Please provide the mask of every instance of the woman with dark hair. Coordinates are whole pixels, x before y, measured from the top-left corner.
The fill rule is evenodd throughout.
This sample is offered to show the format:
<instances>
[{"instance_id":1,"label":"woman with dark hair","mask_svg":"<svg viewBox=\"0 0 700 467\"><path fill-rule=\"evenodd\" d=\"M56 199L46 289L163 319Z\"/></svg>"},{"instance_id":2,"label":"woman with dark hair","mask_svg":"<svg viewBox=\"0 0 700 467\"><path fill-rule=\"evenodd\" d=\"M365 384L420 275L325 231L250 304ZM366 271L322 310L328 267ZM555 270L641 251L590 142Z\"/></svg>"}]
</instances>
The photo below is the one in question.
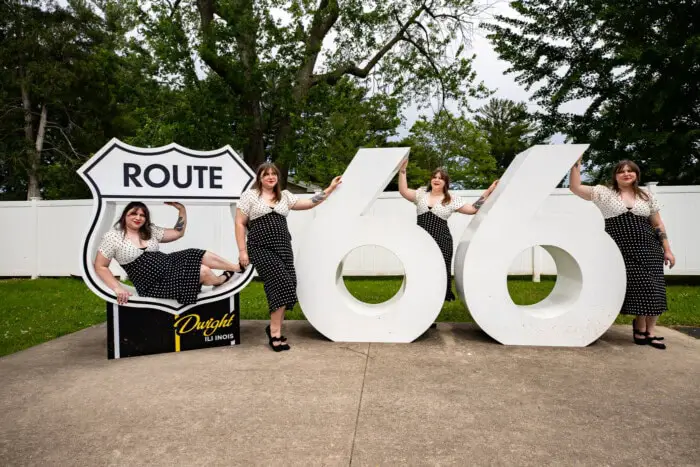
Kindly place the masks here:
<instances>
[{"instance_id":1,"label":"woman with dark hair","mask_svg":"<svg viewBox=\"0 0 700 467\"><path fill-rule=\"evenodd\" d=\"M273 163L263 163L258 167L253 187L242 194L237 210L235 225L236 239L239 250L239 262L244 267L252 263L263 282L270 314L270 324L265 328L270 347L277 352L289 349L286 338L281 334L285 311L293 308L297 301L296 289L297 285L291 239L286 219L290 210L307 210L320 205L336 188L341 182L341 177L335 177L328 188L309 199L299 199L287 190L281 190L279 183L280 170Z\"/></svg>"},{"instance_id":2,"label":"woman with dark hair","mask_svg":"<svg viewBox=\"0 0 700 467\"><path fill-rule=\"evenodd\" d=\"M184 236L187 222L186 208L181 204L174 202L164 203L176 208L179 213L178 219L173 228L164 228L151 223L149 210L146 205L140 202L130 202L124 209L118 221L103 237L96 256L94 266L98 276L117 294L117 300L120 305L127 304L130 294L112 274L109 269L110 259L115 259L126 272L140 296L175 300L184 305L196 303L197 296L201 289L201 285L218 286L228 281L234 274L241 271L241 267L211 252L193 248L167 254L159 251L159 243L169 243ZM224 270L223 274L218 276L213 273L212 269Z\"/></svg>"},{"instance_id":3,"label":"woman with dark hair","mask_svg":"<svg viewBox=\"0 0 700 467\"><path fill-rule=\"evenodd\" d=\"M449 191L450 178L446 171L440 167L432 172L430 181L426 187L421 187L416 190L409 189L407 183L407 171L408 159L406 159L400 167L399 180L399 192L407 200L415 203L417 212L417 223L433 237L442 252L446 268L447 278L447 287L445 293L445 301L455 301L455 296L451 288L453 245L453 241L448 225L448 218L455 212L472 215L476 213L496 187L499 180L494 181L491 185L474 204L467 204L461 197L452 195Z\"/></svg>"},{"instance_id":4,"label":"woman with dark hair","mask_svg":"<svg viewBox=\"0 0 700 467\"><path fill-rule=\"evenodd\" d=\"M605 230L613 239L619 247L626 267L627 281L626 293L621 313L635 316L633 323L633 339L636 344L647 345L660 349L666 348L662 337L655 336L655 327L659 316L667 310L666 289L664 274L664 264L674 267L675 262L660 214L660 205L652 193L639 187L640 177L640 169L634 162L627 160L620 161L613 170L610 185L585 186L581 182L580 159L570 171L570 190L578 196L586 200L593 201L600 210L605 220Z\"/></svg>"}]
</instances>

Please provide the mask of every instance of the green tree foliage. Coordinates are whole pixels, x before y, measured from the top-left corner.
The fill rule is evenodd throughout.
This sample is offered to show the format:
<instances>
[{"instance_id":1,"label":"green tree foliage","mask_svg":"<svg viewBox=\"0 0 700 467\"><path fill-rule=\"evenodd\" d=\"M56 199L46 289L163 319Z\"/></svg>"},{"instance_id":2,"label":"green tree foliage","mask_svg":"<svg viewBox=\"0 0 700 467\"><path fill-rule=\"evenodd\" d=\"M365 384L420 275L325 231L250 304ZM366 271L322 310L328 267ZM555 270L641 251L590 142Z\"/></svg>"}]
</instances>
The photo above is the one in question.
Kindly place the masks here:
<instances>
[{"instance_id":1,"label":"green tree foliage","mask_svg":"<svg viewBox=\"0 0 700 467\"><path fill-rule=\"evenodd\" d=\"M299 129L295 139L295 149L296 157L290 161L296 179L308 181L325 186L337 175L342 173L355 155L359 147L380 147L386 145L386 140L396 134L396 129L400 123L398 115L399 101L383 94L377 94L370 96L365 88L359 86L351 79L343 78L334 86L323 84L312 89L303 113L297 117L293 125Z\"/></svg>"},{"instance_id":2,"label":"green tree foliage","mask_svg":"<svg viewBox=\"0 0 700 467\"><path fill-rule=\"evenodd\" d=\"M498 173L496 159L491 155L487 135L465 116L454 116L446 110L442 110L429 119L422 117L412 126L409 136L396 145L411 147L407 173L409 186L414 187L427 184L434 169L445 168L450 176L452 189L475 189L488 187Z\"/></svg>"},{"instance_id":3,"label":"green tree foliage","mask_svg":"<svg viewBox=\"0 0 700 467\"><path fill-rule=\"evenodd\" d=\"M99 15L83 1L70 1L64 8L52 2L24 0L2 4L0 19L0 81L2 85L0 96L0 149L2 153L0 168L0 195L3 199L79 197L87 196L89 192L74 171L95 151L113 137L123 137L134 132L139 125L135 112L143 102L147 102L158 87L144 78L150 74L148 57L130 53L121 28L120 11L110 7Z\"/></svg>"},{"instance_id":4,"label":"green tree foliage","mask_svg":"<svg viewBox=\"0 0 700 467\"><path fill-rule=\"evenodd\" d=\"M490 147L491 153L497 164L499 176L503 174L516 155L540 141L535 138L536 125L533 118L528 112L524 103L519 103L506 99L492 98L488 103L479 109L475 117L476 125L486 134Z\"/></svg>"},{"instance_id":5,"label":"green tree foliage","mask_svg":"<svg viewBox=\"0 0 700 467\"><path fill-rule=\"evenodd\" d=\"M267 159L275 160L285 176L290 168L312 178L325 179L326 175L314 172L311 167L324 148L320 144L309 145L309 141L330 130L334 123L318 125L318 113L338 116L345 91L334 93L340 99L323 109L314 96L331 92L325 88L340 86L348 77L362 84L376 99L365 99L366 93L357 93L353 114L362 113L365 105L402 105L408 102L429 103L431 99L454 99L462 102L469 97L483 94L483 87L472 84L475 77L466 49L471 22L477 12L471 0L315 0L152 0L130 0L138 32L161 67L161 74L186 87L197 82L197 66L202 63L204 73L213 72L227 85L239 116L234 129L246 162L253 167ZM338 154L337 143L330 142L325 149L326 158ZM362 135L355 140L347 139L344 146L364 144L370 137ZM382 120L372 132L384 132ZM311 149L310 161L299 159Z\"/></svg>"},{"instance_id":6,"label":"green tree foliage","mask_svg":"<svg viewBox=\"0 0 700 467\"><path fill-rule=\"evenodd\" d=\"M631 0L622 2L609 0L518 0L510 3L518 18L498 16L495 23L489 26L491 39L500 57L511 64L510 70L527 89L534 88L533 99L544 109L539 116L543 134L565 133L571 141L591 144L590 158L595 179L607 178L612 165L624 158L633 159L641 166L644 178L668 184L700 183L700 87L696 84L700 71L700 9L696 0ZM591 104L582 116L563 110L563 105L581 99L589 100Z\"/></svg>"}]
</instances>

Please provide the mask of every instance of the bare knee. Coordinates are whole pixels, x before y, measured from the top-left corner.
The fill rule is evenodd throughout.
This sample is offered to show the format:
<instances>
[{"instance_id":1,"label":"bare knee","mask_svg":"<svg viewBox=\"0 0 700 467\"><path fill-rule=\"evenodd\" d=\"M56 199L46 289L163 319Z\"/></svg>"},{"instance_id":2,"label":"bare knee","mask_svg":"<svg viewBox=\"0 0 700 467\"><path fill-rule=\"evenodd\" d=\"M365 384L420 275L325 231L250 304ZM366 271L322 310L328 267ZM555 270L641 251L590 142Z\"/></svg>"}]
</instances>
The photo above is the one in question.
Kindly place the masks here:
<instances>
[{"instance_id":1,"label":"bare knee","mask_svg":"<svg viewBox=\"0 0 700 467\"><path fill-rule=\"evenodd\" d=\"M200 278L204 279L206 277L212 274L212 270L208 266L202 265L200 267Z\"/></svg>"}]
</instances>

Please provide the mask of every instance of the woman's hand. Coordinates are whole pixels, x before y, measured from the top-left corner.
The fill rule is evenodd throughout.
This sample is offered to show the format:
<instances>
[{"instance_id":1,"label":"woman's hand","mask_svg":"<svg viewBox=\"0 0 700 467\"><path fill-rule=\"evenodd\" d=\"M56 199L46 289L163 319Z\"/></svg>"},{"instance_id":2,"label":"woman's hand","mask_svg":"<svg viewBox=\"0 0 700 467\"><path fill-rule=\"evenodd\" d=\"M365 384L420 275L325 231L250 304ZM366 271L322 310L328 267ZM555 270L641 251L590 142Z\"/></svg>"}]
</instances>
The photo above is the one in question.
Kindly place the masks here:
<instances>
[{"instance_id":1,"label":"woman's hand","mask_svg":"<svg viewBox=\"0 0 700 467\"><path fill-rule=\"evenodd\" d=\"M250 263L249 257L247 252L246 250L243 250L239 251L239 262L240 266L244 269L247 268Z\"/></svg>"},{"instance_id":2,"label":"woman's hand","mask_svg":"<svg viewBox=\"0 0 700 467\"><path fill-rule=\"evenodd\" d=\"M165 202L164 204L175 207L178 211L180 211L185 210L185 209L184 205L178 202Z\"/></svg>"},{"instance_id":3,"label":"woman's hand","mask_svg":"<svg viewBox=\"0 0 700 467\"><path fill-rule=\"evenodd\" d=\"M673 268L675 264L675 258L672 252L670 251L665 251L664 254L664 264L668 266L670 267L668 268Z\"/></svg>"},{"instance_id":4,"label":"woman's hand","mask_svg":"<svg viewBox=\"0 0 700 467\"><path fill-rule=\"evenodd\" d=\"M400 170L402 173L406 171L408 164L408 158L405 158L400 166Z\"/></svg>"},{"instance_id":5,"label":"woman's hand","mask_svg":"<svg viewBox=\"0 0 700 467\"><path fill-rule=\"evenodd\" d=\"M496 179L490 186L487 190L490 195L496 188L499 182L499 179Z\"/></svg>"},{"instance_id":6,"label":"woman's hand","mask_svg":"<svg viewBox=\"0 0 700 467\"><path fill-rule=\"evenodd\" d=\"M128 302L129 296L133 295L132 294L120 286L117 286L114 290L114 291L117 296L117 300L119 305L124 305Z\"/></svg>"},{"instance_id":7,"label":"woman's hand","mask_svg":"<svg viewBox=\"0 0 700 467\"><path fill-rule=\"evenodd\" d=\"M331 182L329 187L331 190L335 190L342 182L342 177L340 176L336 176Z\"/></svg>"}]
</instances>

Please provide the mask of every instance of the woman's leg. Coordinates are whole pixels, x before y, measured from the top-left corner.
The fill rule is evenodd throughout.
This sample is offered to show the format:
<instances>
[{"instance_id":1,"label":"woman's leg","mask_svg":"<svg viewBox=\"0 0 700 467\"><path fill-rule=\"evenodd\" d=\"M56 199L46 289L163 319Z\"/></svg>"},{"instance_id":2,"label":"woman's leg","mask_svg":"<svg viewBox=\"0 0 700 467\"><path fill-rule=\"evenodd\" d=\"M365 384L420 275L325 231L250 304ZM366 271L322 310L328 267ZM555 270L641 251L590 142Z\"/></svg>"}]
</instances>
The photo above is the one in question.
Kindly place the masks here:
<instances>
[{"instance_id":1,"label":"woman's leg","mask_svg":"<svg viewBox=\"0 0 700 467\"><path fill-rule=\"evenodd\" d=\"M644 320L645 324L644 325L647 332L652 336L654 335L657 319L658 321L658 316L642 316L644 317L639 317Z\"/></svg>"},{"instance_id":2,"label":"woman's leg","mask_svg":"<svg viewBox=\"0 0 700 467\"><path fill-rule=\"evenodd\" d=\"M662 342L663 338L655 335L655 330L657 321L660 316L646 316L641 318L645 319L646 324L646 328L649 338L649 344L653 347L661 349L665 349L667 347ZM651 339L655 337L658 339Z\"/></svg>"},{"instance_id":3,"label":"woman's leg","mask_svg":"<svg viewBox=\"0 0 700 467\"><path fill-rule=\"evenodd\" d=\"M633 326L635 330L641 332L639 333L643 333L647 331L647 323L645 318L647 318L644 316L635 316L634 320L633 321Z\"/></svg>"},{"instance_id":4,"label":"woman's leg","mask_svg":"<svg viewBox=\"0 0 700 467\"><path fill-rule=\"evenodd\" d=\"M277 309L270 314L270 333L272 337L281 337L281 332L283 319L284 319L285 308L284 306ZM273 342L273 346L278 347L276 346L286 345L283 341L277 341Z\"/></svg>"},{"instance_id":5,"label":"woman's leg","mask_svg":"<svg viewBox=\"0 0 700 467\"><path fill-rule=\"evenodd\" d=\"M226 277L222 275L217 277L209 267L205 265L200 265L200 283L204 285L211 286L216 286L220 285L226 281Z\"/></svg>"},{"instance_id":6,"label":"woman's leg","mask_svg":"<svg viewBox=\"0 0 700 467\"><path fill-rule=\"evenodd\" d=\"M207 267L211 269L240 272L241 270L240 265L231 262L207 250L202 258L202 264Z\"/></svg>"},{"instance_id":7,"label":"woman's leg","mask_svg":"<svg viewBox=\"0 0 700 467\"><path fill-rule=\"evenodd\" d=\"M642 345L646 343L646 332L647 328L646 321L644 316L635 316L632 324L633 328L633 338L636 344Z\"/></svg>"}]
</instances>

